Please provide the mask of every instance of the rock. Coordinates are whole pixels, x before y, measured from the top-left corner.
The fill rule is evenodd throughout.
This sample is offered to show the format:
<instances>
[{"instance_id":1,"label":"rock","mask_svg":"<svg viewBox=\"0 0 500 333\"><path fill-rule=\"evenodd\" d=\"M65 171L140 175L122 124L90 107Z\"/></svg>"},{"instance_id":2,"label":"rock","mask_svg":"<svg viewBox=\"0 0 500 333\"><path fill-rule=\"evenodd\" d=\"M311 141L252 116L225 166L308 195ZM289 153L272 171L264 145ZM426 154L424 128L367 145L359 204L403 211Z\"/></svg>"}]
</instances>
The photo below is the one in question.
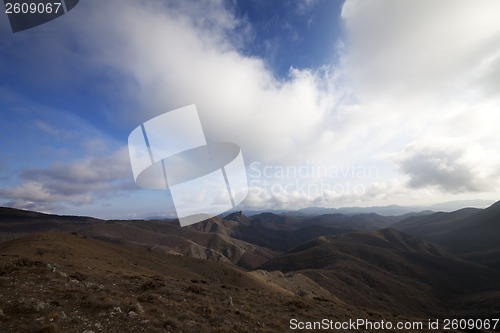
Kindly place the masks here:
<instances>
[{"instance_id":1,"label":"rock","mask_svg":"<svg viewBox=\"0 0 500 333\"><path fill-rule=\"evenodd\" d=\"M47 305L47 304L42 301L38 301L34 306L35 311L39 312L45 309Z\"/></svg>"},{"instance_id":2,"label":"rock","mask_svg":"<svg viewBox=\"0 0 500 333\"><path fill-rule=\"evenodd\" d=\"M139 303L136 304L136 309L138 314L144 314L145 311L144 310L141 304Z\"/></svg>"},{"instance_id":3,"label":"rock","mask_svg":"<svg viewBox=\"0 0 500 333\"><path fill-rule=\"evenodd\" d=\"M225 299L224 299L223 303L226 304L233 306L231 305L233 305L233 301L231 296L229 296Z\"/></svg>"},{"instance_id":4,"label":"rock","mask_svg":"<svg viewBox=\"0 0 500 333\"><path fill-rule=\"evenodd\" d=\"M285 277L283 272L279 271L273 271L272 274L274 274L276 277L283 278Z\"/></svg>"}]
</instances>

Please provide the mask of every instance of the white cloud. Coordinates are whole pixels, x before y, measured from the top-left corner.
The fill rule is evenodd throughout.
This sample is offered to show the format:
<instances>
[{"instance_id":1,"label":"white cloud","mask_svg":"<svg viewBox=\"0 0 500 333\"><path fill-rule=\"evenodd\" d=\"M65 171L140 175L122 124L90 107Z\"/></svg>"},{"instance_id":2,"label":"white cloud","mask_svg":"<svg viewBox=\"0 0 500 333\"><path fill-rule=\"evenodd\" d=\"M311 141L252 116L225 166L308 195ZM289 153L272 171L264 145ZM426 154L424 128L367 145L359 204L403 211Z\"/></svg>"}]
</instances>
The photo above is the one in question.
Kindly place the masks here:
<instances>
[{"instance_id":1,"label":"white cloud","mask_svg":"<svg viewBox=\"0 0 500 333\"><path fill-rule=\"evenodd\" d=\"M421 136L442 135L446 131L446 136L476 139L478 133L499 141L500 135L490 124L500 121L498 110L500 97L496 75L500 50L500 45L494 41L500 37L500 27L497 23L500 19L500 3L496 1L426 1L360 1L352 0L345 3L342 13L348 35L345 73L350 77L354 91L360 102L359 123L383 142L384 132L392 145L399 141L400 148L408 143L417 141ZM367 125L363 120L366 115L371 115ZM446 124L453 117L453 123Z\"/></svg>"},{"instance_id":2,"label":"white cloud","mask_svg":"<svg viewBox=\"0 0 500 333\"><path fill-rule=\"evenodd\" d=\"M469 1L465 0L446 0L437 2L430 0L414 1L410 2L389 0L375 1L362 1L352 0L345 3L342 13L349 36L351 71L355 74L362 92L373 96L381 94L392 99L400 94L421 96L423 99L433 95L440 95L448 89L476 88L469 86L461 86L466 83L461 81L470 75L500 50L500 46L495 42L500 35L500 27L497 23L500 15L500 2L492 0Z\"/></svg>"},{"instance_id":3,"label":"white cloud","mask_svg":"<svg viewBox=\"0 0 500 333\"><path fill-rule=\"evenodd\" d=\"M261 59L243 55L238 50L238 43L234 42L235 30L243 25L220 3L209 5L201 3L174 7L163 7L154 0L145 4L133 1L112 4L88 6L90 22L85 18L85 26L91 25L92 29L80 37L93 42L89 45L96 60L124 74L133 82L126 93L139 101L140 110L135 110L133 117L135 125L152 117L185 105L196 104L209 140L230 141L240 144L247 159L264 161L290 159L297 159L290 151L303 152L322 135L320 129L328 115L334 112L337 92L333 88L334 72L325 70L314 71L291 69L289 81L277 81Z\"/></svg>"}]
</instances>

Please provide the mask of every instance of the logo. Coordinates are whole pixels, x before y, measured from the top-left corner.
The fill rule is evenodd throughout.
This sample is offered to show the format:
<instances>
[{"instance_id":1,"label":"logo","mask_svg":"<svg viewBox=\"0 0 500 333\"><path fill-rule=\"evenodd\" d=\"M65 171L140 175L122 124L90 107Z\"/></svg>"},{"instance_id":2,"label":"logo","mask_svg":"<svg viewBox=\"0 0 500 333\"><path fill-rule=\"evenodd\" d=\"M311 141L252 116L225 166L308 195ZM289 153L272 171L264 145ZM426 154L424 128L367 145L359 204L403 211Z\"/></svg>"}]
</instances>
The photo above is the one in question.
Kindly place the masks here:
<instances>
[{"instance_id":1,"label":"logo","mask_svg":"<svg viewBox=\"0 0 500 333\"><path fill-rule=\"evenodd\" d=\"M246 170L240 147L234 143L224 142L207 143L195 104L170 111L147 121L133 130L129 135L128 142L130 159L135 182L139 187L147 189L169 189L181 227L190 225L231 210L245 199L248 193L248 187Z\"/></svg>"}]
</instances>

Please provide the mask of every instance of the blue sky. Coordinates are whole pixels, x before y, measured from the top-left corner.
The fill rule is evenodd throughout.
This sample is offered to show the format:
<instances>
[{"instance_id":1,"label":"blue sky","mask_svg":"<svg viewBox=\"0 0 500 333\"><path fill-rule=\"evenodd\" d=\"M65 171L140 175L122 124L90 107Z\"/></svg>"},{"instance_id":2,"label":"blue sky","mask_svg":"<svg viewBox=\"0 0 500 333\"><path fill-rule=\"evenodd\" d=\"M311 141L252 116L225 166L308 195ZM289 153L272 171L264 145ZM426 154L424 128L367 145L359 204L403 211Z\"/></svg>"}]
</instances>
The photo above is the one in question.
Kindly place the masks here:
<instances>
[{"instance_id":1,"label":"blue sky","mask_svg":"<svg viewBox=\"0 0 500 333\"><path fill-rule=\"evenodd\" d=\"M176 108L196 103L208 141L231 141L240 144L249 173L250 193L241 207L247 209L359 206L395 204L430 204L443 201L477 199L497 200L500 163L500 136L497 131L499 98L500 49L496 41L500 35L498 2L492 1L444 1L437 6L430 1L407 2L381 1L224 1L202 2L85 0L61 18L13 35L5 15L0 15L0 138L3 142L0 163L0 205L64 214L91 215L108 219L172 214L173 208L169 192L138 189L133 180L127 148L128 133L144 121Z\"/></svg>"},{"instance_id":2,"label":"blue sky","mask_svg":"<svg viewBox=\"0 0 500 333\"><path fill-rule=\"evenodd\" d=\"M243 47L243 52L263 58L276 76L282 78L287 78L290 67L303 68L315 68L335 62L337 58L336 42L341 39L342 30L340 16L343 1L312 1L308 2L284 1L238 1L233 8L238 18L249 21L252 27L251 38Z\"/></svg>"}]
</instances>

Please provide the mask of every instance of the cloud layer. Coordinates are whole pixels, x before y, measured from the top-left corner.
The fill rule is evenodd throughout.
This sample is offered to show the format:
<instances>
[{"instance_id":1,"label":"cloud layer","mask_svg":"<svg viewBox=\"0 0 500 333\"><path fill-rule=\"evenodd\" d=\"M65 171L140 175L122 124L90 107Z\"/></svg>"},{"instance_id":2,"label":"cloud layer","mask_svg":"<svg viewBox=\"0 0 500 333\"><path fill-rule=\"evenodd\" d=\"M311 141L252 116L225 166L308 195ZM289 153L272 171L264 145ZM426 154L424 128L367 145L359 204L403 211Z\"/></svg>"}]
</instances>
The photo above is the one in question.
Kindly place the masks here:
<instances>
[{"instance_id":1,"label":"cloud layer","mask_svg":"<svg viewBox=\"0 0 500 333\"><path fill-rule=\"evenodd\" d=\"M485 151L480 145L456 140L446 142L442 140L439 145L432 144L422 145L413 145L406 148L400 158L401 171L410 177L408 185L413 188L436 187L444 192L452 193L469 192L480 192L495 191L499 184L500 174L500 155L498 151Z\"/></svg>"},{"instance_id":2,"label":"cloud layer","mask_svg":"<svg viewBox=\"0 0 500 333\"><path fill-rule=\"evenodd\" d=\"M496 1L470 1L460 0L400 2L392 0L370 1L347 0L341 12L347 38L336 44L341 60L310 69L290 68L288 79L277 79L264 59L244 54L242 45L251 41L251 22L239 20L223 1L207 2L125 1L87 1L55 23L64 33L54 42L62 67L75 70L75 61L90 73L101 73L106 78L98 82L102 93L117 106L106 117L127 133L146 120L173 109L196 103L208 141L232 141L240 145L248 165L255 161L265 165L300 166L310 161L327 166L376 166L380 171L375 178L347 177L335 178L313 177L303 180L314 185L325 184L319 191L304 193L292 187L275 193L257 185L246 202L249 207L292 208L311 205L333 206L355 204L385 204L424 199L444 200L458 194L480 195L487 199L497 196L495 179L500 169L500 133L496 127L500 120L500 45L496 42L500 36L500 3ZM123 149L105 158L87 155L70 162L55 162L45 168L26 168L19 173L20 184L1 190L0 195L19 207L45 206L59 204L78 205L92 203L95 199L124 190L132 180L128 158ZM44 121L37 121L36 128L61 139L71 137L72 133L59 129ZM89 139L87 154L101 144ZM350 185L361 187L338 191L334 187ZM273 179L275 184L287 185L288 179ZM179 137L191 135L188 128Z\"/></svg>"},{"instance_id":3,"label":"cloud layer","mask_svg":"<svg viewBox=\"0 0 500 333\"><path fill-rule=\"evenodd\" d=\"M92 28L84 39L95 42L88 46L102 65L108 66L127 77L130 83L126 90L121 89L116 92L138 100L140 110L124 110L124 116L139 124L152 117L185 105L196 104L208 139L214 141L230 141L239 143L249 160L267 160L300 159L289 151L303 152L322 135L320 129L326 117L335 111L337 90L333 86L336 73L331 70L307 70L291 69L289 80L277 81L262 59L243 55L238 50L238 32L244 29L232 13L224 7L222 1L209 4L200 3L184 6L163 5L159 2L150 1L147 5L133 1L126 1L117 6L110 4L89 8Z\"/></svg>"},{"instance_id":4,"label":"cloud layer","mask_svg":"<svg viewBox=\"0 0 500 333\"><path fill-rule=\"evenodd\" d=\"M52 211L64 208L64 204L80 205L93 203L95 199L104 197L135 188L128 159L128 149L124 148L109 156L98 158L97 157L76 161L72 163L55 163L45 169L35 168L22 170L20 176L22 183L18 186L0 190L0 197L9 198L8 205L20 208L47 211Z\"/></svg>"}]
</instances>

